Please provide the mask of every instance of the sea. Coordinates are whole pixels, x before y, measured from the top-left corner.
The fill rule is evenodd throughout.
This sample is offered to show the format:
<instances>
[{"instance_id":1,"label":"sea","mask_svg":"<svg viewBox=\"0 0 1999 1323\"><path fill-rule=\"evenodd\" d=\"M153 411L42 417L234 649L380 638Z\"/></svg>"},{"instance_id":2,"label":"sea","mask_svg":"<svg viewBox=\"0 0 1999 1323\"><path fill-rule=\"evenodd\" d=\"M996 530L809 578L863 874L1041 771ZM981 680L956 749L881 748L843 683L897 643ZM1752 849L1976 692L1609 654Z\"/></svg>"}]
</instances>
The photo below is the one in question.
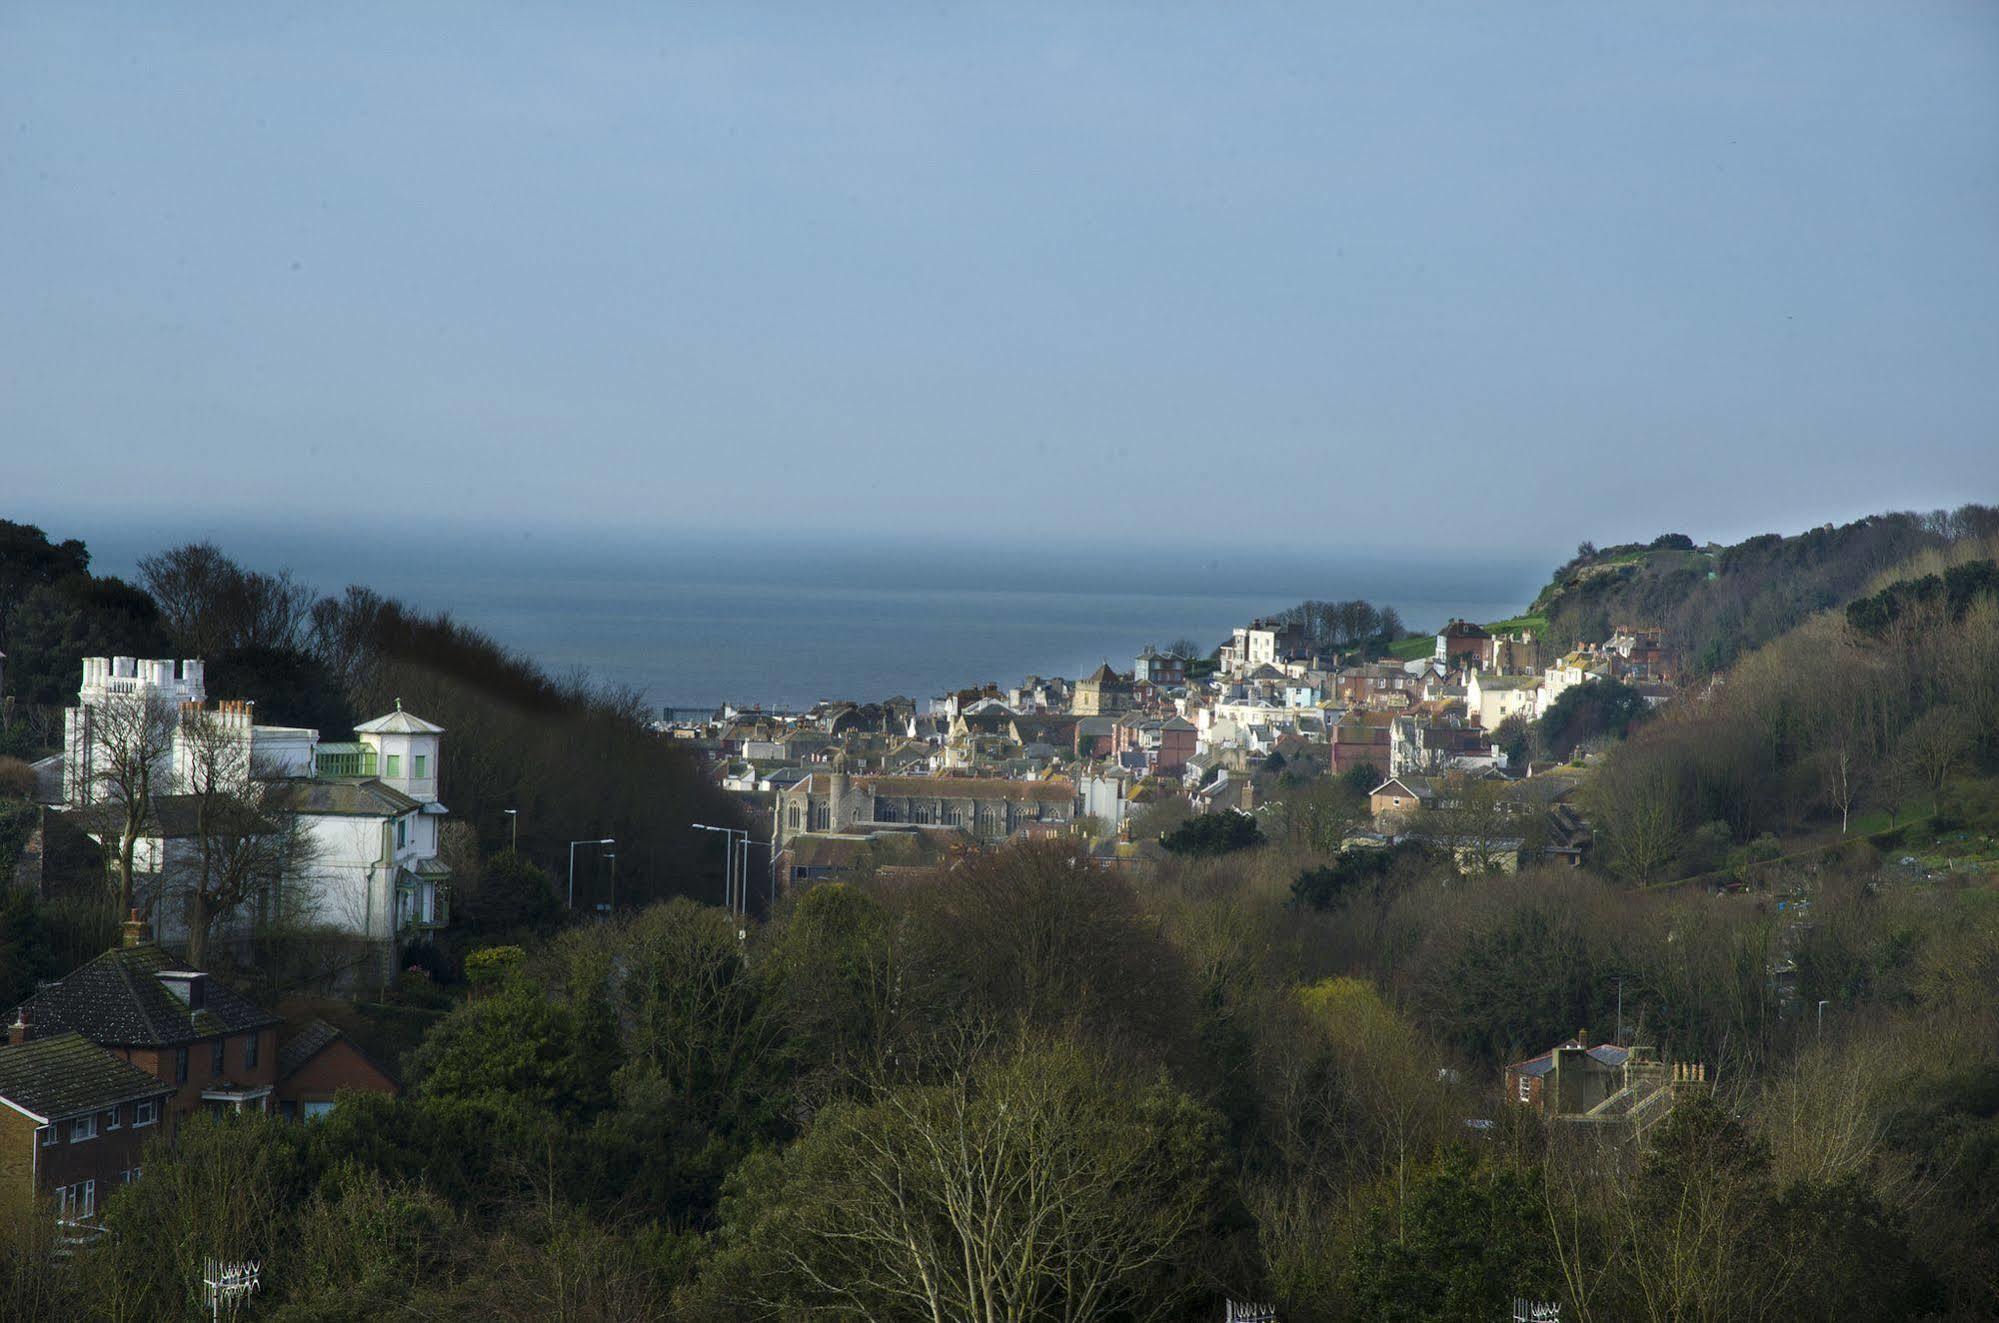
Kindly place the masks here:
<instances>
[{"instance_id":1,"label":"sea","mask_svg":"<svg viewBox=\"0 0 1999 1323\"><path fill-rule=\"evenodd\" d=\"M445 611L558 675L581 671L597 682L634 689L659 709L712 709L720 704L798 710L824 699L930 698L950 689L992 682L1007 687L1029 675L1077 677L1104 662L1126 670L1141 649L1187 639L1211 650L1237 625L1308 599L1360 598L1395 607L1410 627L1430 630L1453 616L1482 621L1513 616L1532 599L1557 557L1268 548L1245 550L1195 543L981 542L863 536L489 530L467 528L191 522L170 530L120 521L110 529L71 528L65 520L52 536L81 536L91 546L95 571L131 576L140 557L177 542L208 538L249 569L285 570L325 594L359 582L425 611Z\"/></svg>"}]
</instances>

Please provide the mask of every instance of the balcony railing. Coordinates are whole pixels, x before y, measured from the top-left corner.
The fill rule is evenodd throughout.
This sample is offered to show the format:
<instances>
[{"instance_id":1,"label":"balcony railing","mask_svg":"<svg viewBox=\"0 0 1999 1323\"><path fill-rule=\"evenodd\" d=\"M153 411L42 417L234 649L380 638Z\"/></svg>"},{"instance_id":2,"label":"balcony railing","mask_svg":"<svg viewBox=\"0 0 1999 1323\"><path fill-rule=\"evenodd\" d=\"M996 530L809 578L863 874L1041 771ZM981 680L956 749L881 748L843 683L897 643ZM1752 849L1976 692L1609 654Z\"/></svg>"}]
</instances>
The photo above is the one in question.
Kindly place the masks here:
<instances>
[{"instance_id":1,"label":"balcony railing","mask_svg":"<svg viewBox=\"0 0 1999 1323\"><path fill-rule=\"evenodd\" d=\"M316 775L327 778L363 778L377 776L377 752L372 746L356 743L321 743L316 747L315 764Z\"/></svg>"}]
</instances>

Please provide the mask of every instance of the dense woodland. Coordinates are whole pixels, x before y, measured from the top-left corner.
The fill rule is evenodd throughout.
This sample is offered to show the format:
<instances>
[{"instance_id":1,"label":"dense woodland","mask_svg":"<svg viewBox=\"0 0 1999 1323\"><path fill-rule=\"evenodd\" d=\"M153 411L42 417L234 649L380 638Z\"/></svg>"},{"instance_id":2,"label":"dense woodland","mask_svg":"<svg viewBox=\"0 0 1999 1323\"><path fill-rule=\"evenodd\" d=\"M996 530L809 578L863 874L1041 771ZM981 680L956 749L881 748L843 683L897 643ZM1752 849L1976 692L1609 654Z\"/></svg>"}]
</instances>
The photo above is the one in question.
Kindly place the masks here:
<instances>
[{"instance_id":1,"label":"dense woodland","mask_svg":"<svg viewBox=\"0 0 1999 1323\"><path fill-rule=\"evenodd\" d=\"M617 696L547 682L474 634L354 591L289 612L290 634L220 613L228 595L174 585L245 574L198 547L149 564L144 589L77 581L83 566L34 572L0 560L25 600L0 617L8 653L135 630L249 656L242 683L277 710L369 712L395 696L453 731L453 801L483 805L460 959L404 980L403 1099L350 1098L321 1123L196 1122L109 1203L106 1238L65 1258L40 1220L10 1226L0 1258L0 1317L170 1318L186 1315L203 1255L266 1262L253 1315L278 1319L1218 1319L1223 1298L1274 1300L1284 1320L1493 1320L1516 1295L1557 1300L1574 1320L1987 1319L1999 1313L1999 793L1999 602L1992 590L1993 528L1977 513L1862 521L1798 562L1795 583L1753 552L1730 620L1705 572L1652 618L1728 644L1680 701L1657 715L1609 689L1512 735L1533 748L1594 750L1579 774L1600 841L1590 869L1487 873L1447 850L1338 852L1367 786L1294 777L1258 821L1161 822L1169 849L1155 866L1106 871L1070 840L1011 846L918 877L862 878L795 894L746 931L685 893L694 774L645 742ZM1499 1094L1500 1068L1581 1030L1605 1037L1706 1066L1712 1091L1693 1091L1641 1146L1548 1129ZM653 895L608 923L564 926L526 813L519 856L505 850L498 808L520 801L548 821L603 794L630 818L585 829L654 837ZM61 970L35 907L13 900L0 924L0 963ZM1443 837L1477 841L1504 807L1467 794ZM603 785L614 765L641 782L626 801ZM103 622L78 604L98 592L119 606ZM1551 623L1582 600L1557 583ZM1640 610L1607 590L1590 610Z\"/></svg>"}]
</instances>

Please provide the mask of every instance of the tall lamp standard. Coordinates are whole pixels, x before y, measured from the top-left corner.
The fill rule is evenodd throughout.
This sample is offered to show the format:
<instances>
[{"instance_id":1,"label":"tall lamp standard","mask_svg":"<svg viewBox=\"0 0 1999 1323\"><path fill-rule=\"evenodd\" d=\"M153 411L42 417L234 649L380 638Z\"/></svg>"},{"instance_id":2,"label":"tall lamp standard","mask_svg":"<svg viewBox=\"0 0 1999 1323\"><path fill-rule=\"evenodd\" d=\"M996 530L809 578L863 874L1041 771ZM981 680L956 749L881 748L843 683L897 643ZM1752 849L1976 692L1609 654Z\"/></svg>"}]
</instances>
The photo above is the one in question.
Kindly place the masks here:
<instances>
[{"instance_id":1,"label":"tall lamp standard","mask_svg":"<svg viewBox=\"0 0 1999 1323\"><path fill-rule=\"evenodd\" d=\"M748 832L735 829L692 822L691 827L702 830L723 833L725 837L725 909L734 914L737 908L736 836L740 834L747 840Z\"/></svg>"},{"instance_id":2,"label":"tall lamp standard","mask_svg":"<svg viewBox=\"0 0 1999 1323\"><path fill-rule=\"evenodd\" d=\"M509 808L502 811L509 817L511 833L511 849L514 853L518 854L518 813L516 809Z\"/></svg>"},{"instance_id":3,"label":"tall lamp standard","mask_svg":"<svg viewBox=\"0 0 1999 1323\"><path fill-rule=\"evenodd\" d=\"M612 917L615 911L615 893L618 855L616 851L609 851L606 856L609 864L610 886L609 903L601 907L605 914L606 919Z\"/></svg>"},{"instance_id":4,"label":"tall lamp standard","mask_svg":"<svg viewBox=\"0 0 1999 1323\"><path fill-rule=\"evenodd\" d=\"M568 908L573 910L575 849L579 845L612 845L616 843L613 838L574 840L569 845Z\"/></svg>"}]
</instances>

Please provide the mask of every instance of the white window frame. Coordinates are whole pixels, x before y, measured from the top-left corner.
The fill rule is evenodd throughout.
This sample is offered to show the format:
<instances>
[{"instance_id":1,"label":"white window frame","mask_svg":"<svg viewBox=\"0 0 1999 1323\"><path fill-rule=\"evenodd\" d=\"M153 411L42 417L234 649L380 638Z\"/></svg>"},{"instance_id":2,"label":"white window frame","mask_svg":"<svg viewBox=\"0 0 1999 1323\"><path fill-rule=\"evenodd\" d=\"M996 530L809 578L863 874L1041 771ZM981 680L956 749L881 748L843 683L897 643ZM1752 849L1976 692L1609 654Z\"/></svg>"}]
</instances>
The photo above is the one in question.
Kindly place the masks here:
<instances>
[{"instance_id":1,"label":"white window frame","mask_svg":"<svg viewBox=\"0 0 1999 1323\"><path fill-rule=\"evenodd\" d=\"M158 1117L158 1102L155 1098L134 1102L134 1115L132 1124L135 1129L157 1123Z\"/></svg>"},{"instance_id":2,"label":"white window frame","mask_svg":"<svg viewBox=\"0 0 1999 1323\"><path fill-rule=\"evenodd\" d=\"M93 1112L83 1116L73 1118L70 1124L69 1142L73 1144L93 1140L97 1137L97 1114Z\"/></svg>"},{"instance_id":3,"label":"white window frame","mask_svg":"<svg viewBox=\"0 0 1999 1323\"><path fill-rule=\"evenodd\" d=\"M59 1139L57 1123L52 1122L40 1128L41 1146L50 1147L57 1145Z\"/></svg>"},{"instance_id":4,"label":"white window frame","mask_svg":"<svg viewBox=\"0 0 1999 1323\"><path fill-rule=\"evenodd\" d=\"M1531 1102L1531 1089L1532 1077L1522 1073L1518 1081L1518 1100L1523 1103Z\"/></svg>"},{"instance_id":5,"label":"white window frame","mask_svg":"<svg viewBox=\"0 0 1999 1323\"><path fill-rule=\"evenodd\" d=\"M109 1120L101 1123L101 1129L108 1131L122 1128L123 1122L123 1105L119 1104L105 1110L104 1115L108 1116Z\"/></svg>"},{"instance_id":6,"label":"white window frame","mask_svg":"<svg viewBox=\"0 0 1999 1323\"><path fill-rule=\"evenodd\" d=\"M91 1178L68 1186L58 1187L59 1209L59 1219L66 1221L82 1221L95 1215L95 1179Z\"/></svg>"}]
</instances>

